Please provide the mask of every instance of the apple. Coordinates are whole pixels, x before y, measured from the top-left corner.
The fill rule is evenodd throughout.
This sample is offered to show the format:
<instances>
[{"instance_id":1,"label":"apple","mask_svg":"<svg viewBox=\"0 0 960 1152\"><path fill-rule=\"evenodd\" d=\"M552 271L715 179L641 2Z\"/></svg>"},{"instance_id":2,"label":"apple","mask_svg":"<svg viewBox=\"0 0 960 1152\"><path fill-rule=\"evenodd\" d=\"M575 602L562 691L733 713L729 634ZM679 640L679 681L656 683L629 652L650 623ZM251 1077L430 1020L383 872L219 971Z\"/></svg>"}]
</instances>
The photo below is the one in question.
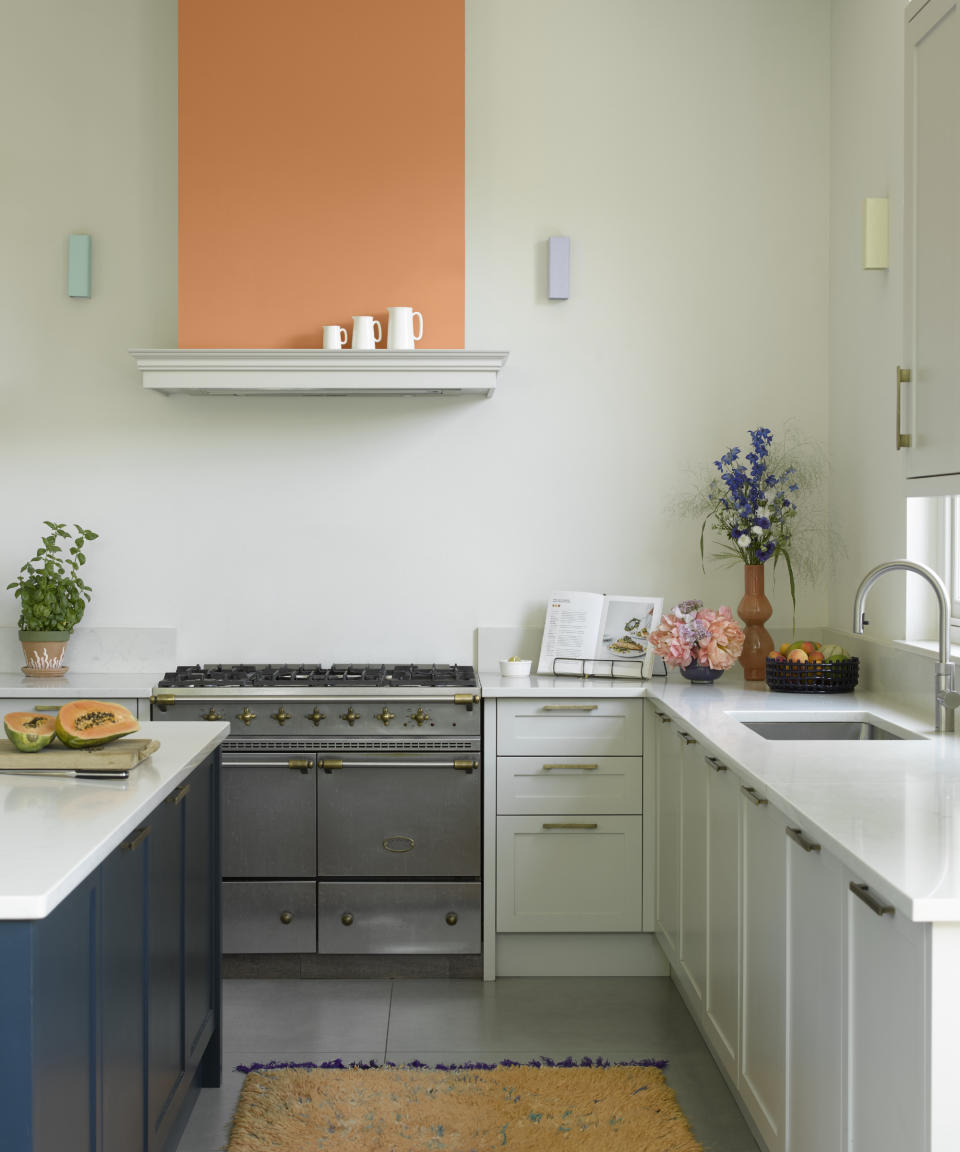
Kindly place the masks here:
<instances>
[{"instance_id":1,"label":"apple","mask_svg":"<svg viewBox=\"0 0 960 1152\"><path fill-rule=\"evenodd\" d=\"M790 651L786 659L790 662L794 662L801 663L808 662L808 655L801 646Z\"/></svg>"}]
</instances>

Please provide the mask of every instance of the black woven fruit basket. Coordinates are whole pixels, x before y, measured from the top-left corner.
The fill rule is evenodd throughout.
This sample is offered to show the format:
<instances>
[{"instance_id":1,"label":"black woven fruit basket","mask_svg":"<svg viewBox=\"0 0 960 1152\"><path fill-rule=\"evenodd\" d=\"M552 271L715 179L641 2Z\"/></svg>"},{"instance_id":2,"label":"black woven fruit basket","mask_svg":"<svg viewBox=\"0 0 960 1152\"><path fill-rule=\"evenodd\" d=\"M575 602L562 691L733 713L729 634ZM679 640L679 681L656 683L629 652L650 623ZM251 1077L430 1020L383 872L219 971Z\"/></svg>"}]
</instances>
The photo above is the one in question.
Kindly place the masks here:
<instances>
[{"instance_id":1,"label":"black woven fruit basket","mask_svg":"<svg viewBox=\"0 0 960 1152\"><path fill-rule=\"evenodd\" d=\"M814 661L804 662L774 659L767 657L766 662L766 683L770 689L776 691L806 693L837 693L853 691L859 680L859 659L854 657L839 661Z\"/></svg>"}]
</instances>

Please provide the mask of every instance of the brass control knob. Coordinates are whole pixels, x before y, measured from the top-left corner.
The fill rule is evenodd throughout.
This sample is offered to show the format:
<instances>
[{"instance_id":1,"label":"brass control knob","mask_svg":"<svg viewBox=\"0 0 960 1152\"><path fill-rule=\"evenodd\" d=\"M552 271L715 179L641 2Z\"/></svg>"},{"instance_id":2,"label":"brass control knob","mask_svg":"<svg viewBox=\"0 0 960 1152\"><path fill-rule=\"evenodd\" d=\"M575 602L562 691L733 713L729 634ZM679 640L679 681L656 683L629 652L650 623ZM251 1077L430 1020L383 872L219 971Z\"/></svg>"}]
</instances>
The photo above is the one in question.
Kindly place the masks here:
<instances>
[{"instance_id":1,"label":"brass control knob","mask_svg":"<svg viewBox=\"0 0 960 1152\"><path fill-rule=\"evenodd\" d=\"M395 718L395 714L389 711L389 710L385 704L382 711L380 714L375 714L374 718L381 721L386 727L392 719Z\"/></svg>"},{"instance_id":2,"label":"brass control knob","mask_svg":"<svg viewBox=\"0 0 960 1152\"><path fill-rule=\"evenodd\" d=\"M345 926L350 926L354 923L354 918L352 914L348 912L344 912L341 917L341 923Z\"/></svg>"},{"instance_id":3,"label":"brass control knob","mask_svg":"<svg viewBox=\"0 0 960 1152\"><path fill-rule=\"evenodd\" d=\"M319 712L319 711L316 705L311 713L307 714L305 718L312 721L315 726L319 726L321 720L325 719L325 714Z\"/></svg>"},{"instance_id":4,"label":"brass control knob","mask_svg":"<svg viewBox=\"0 0 960 1152\"><path fill-rule=\"evenodd\" d=\"M200 719L207 721L221 721L224 719L223 715L216 711L212 705L211 706L208 712L202 715Z\"/></svg>"},{"instance_id":5,"label":"brass control knob","mask_svg":"<svg viewBox=\"0 0 960 1152\"><path fill-rule=\"evenodd\" d=\"M340 714L340 718L347 721L351 727L354 725L355 721L359 719L360 715L354 712L352 705L349 705L347 713Z\"/></svg>"},{"instance_id":6,"label":"brass control knob","mask_svg":"<svg viewBox=\"0 0 960 1152\"><path fill-rule=\"evenodd\" d=\"M431 718L423 711L422 706L418 706L417 710L411 717L416 723L419 728L422 725Z\"/></svg>"},{"instance_id":7,"label":"brass control knob","mask_svg":"<svg viewBox=\"0 0 960 1152\"><path fill-rule=\"evenodd\" d=\"M246 706L245 706L241 713L237 714L237 718L243 722L245 726L248 726L253 719L256 719L257 714L253 712Z\"/></svg>"},{"instance_id":8,"label":"brass control knob","mask_svg":"<svg viewBox=\"0 0 960 1152\"><path fill-rule=\"evenodd\" d=\"M286 712L283 705L281 704L277 712L272 714L272 718L276 720L278 724L283 725L287 720L291 718L291 714Z\"/></svg>"},{"instance_id":9,"label":"brass control knob","mask_svg":"<svg viewBox=\"0 0 960 1152\"><path fill-rule=\"evenodd\" d=\"M283 911L280 915L280 921L285 925L289 925L293 920L293 914L289 911Z\"/></svg>"},{"instance_id":10,"label":"brass control knob","mask_svg":"<svg viewBox=\"0 0 960 1152\"><path fill-rule=\"evenodd\" d=\"M446 923L450 926L455 926L458 922L458 917L457 913L453 912L449 912L445 918Z\"/></svg>"}]
</instances>

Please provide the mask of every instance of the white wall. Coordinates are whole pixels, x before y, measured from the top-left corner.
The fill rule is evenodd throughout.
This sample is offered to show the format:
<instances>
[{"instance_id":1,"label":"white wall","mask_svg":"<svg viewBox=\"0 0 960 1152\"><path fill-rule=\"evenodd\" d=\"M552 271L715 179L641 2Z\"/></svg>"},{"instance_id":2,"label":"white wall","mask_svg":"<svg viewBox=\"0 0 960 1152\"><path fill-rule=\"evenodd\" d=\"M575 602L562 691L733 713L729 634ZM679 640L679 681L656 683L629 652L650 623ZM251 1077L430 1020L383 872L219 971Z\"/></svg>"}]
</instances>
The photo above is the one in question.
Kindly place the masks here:
<instances>
[{"instance_id":1,"label":"white wall","mask_svg":"<svg viewBox=\"0 0 960 1152\"><path fill-rule=\"evenodd\" d=\"M895 369L902 360L902 295L904 0L834 0L832 13L831 198L831 252L830 427L832 488L836 525L846 544L831 591L829 618L835 628L851 628L854 595L860 580L874 565L906 554L906 514L902 463L894 444ZM890 268L885 271L862 270L862 200L867 197L890 197ZM886 577L870 594L871 636L902 638L904 617L903 577Z\"/></svg>"},{"instance_id":2,"label":"white wall","mask_svg":"<svg viewBox=\"0 0 960 1152\"><path fill-rule=\"evenodd\" d=\"M558 587L689 596L736 605L743 588L737 569L699 570L698 523L674 521L669 506L690 475L762 423L777 429L792 415L806 435L825 440L827 415L830 14L828 0L592 0L467 0L467 344L511 350L507 371L493 399L168 399L143 392L127 348L175 344L175 5L172 0L53 1L19 6L0 50L5 238L0 309L3 531L0 572L5 584L35 548L43 518L75 520L100 532L86 569L95 594L87 626L176 626L180 659L471 659L476 624L537 623L550 590ZM71 230L93 233L94 295L88 302L65 297L65 239ZM544 241L555 232L573 237L572 296L568 302L545 301ZM800 620L822 621L828 598L825 587L800 589ZM781 622L790 614L784 578L773 600ZM0 625L15 623L15 603L0 597Z\"/></svg>"}]
</instances>

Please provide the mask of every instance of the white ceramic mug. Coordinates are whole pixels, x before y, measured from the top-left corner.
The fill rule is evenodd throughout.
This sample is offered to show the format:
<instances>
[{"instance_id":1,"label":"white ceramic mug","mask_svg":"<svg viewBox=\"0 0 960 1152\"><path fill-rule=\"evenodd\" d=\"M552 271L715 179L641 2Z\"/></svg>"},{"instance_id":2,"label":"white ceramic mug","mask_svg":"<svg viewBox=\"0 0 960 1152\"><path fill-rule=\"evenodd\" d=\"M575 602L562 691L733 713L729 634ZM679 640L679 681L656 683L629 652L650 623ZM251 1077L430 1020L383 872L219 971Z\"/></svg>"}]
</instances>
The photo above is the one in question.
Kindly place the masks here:
<instances>
[{"instance_id":1,"label":"white ceramic mug","mask_svg":"<svg viewBox=\"0 0 960 1152\"><path fill-rule=\"evenodd\" d=\"M376 345L382 338L382 328L380 322L369 315L353 317L353 322L351 346L354 349L374 349Z\"/></svg>"},{"instance_id":2,"label":"white ceramic mug","mask_svg":"<svg viewBox=\"0 0 960 1152\"><path fill-rule=\"evenodd\" d=\"M341 326L337 325L325 325L323 328L323 348L328 350L345 348L348 337L347 330Z\"/></svg>"},{"instance_id":3,"label":"white ceramic mug","mask_svg":"<svg viewBox=\"0 0 960 1152\"><path fill-rule=\"evenodd\" d=\"M423 330L423 318L421 313L409 307L388 307L388 324L387 349L404 350L413 349L416 341L422 340ZM414 335L413 317L419 317L419 331Z\"/></svg>"}]
</instances>

